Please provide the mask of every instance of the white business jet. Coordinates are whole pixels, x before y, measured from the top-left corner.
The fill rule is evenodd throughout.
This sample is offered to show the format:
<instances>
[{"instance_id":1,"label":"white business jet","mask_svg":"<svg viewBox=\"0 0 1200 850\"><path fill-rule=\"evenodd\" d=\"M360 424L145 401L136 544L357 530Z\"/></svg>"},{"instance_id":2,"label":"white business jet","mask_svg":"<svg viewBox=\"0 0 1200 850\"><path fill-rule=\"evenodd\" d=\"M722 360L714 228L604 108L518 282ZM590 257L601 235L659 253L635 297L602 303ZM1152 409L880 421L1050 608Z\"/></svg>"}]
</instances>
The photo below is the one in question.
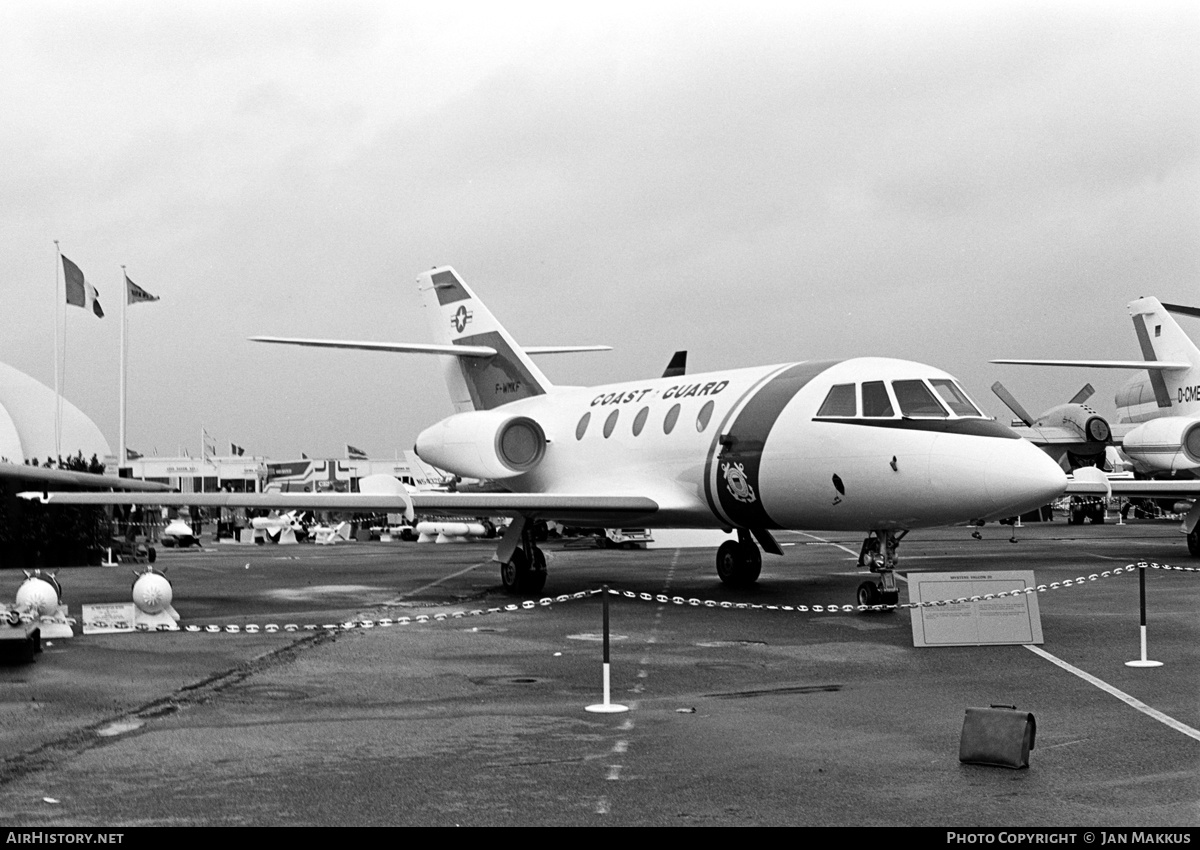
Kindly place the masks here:
<instances>
[{"instance_id":1,"label":"white business jet","mask_svg":"<svg viewBox=\"0 0 1200 850\"><path fill-rule=\"evenodd\" d=\"M1137 480L1114 480L1107 483L1108 494L1135 497L1168 497L1196 500L1200 497L1200 481L1191 476L1200 475L1200 351L1172 317L1171 312L1197 316L1200 312L1192 308L1162 303L1155 297L1142 297L1127 304L1143 358L1139 360L1089 360L997 359L990 362L1004 364L1131 370L1139 372L1119 389L1114 400L1118 415L1116 423L1111 425L1112 437L1132 463ZM1191 555L1200 556L1200 500L1183 521ZM1156 477L1185 475L1182 480L1148 480Z\"/></svg>"},{"instance_id":2,"label":"white business jet","mask_svg":"<svg viewBox=\"0 0 1200 850\"><path fill-rule=\"evenodd\" d=\"M771 532L782 528L866 531L860 562L880 576L859 586L859 604L895 603L896 546L911 529L1011 517L1046 504L1064 492L1066 476L1052 460L1006 426L984 416L950 374L920 363L878 357L800 362L658 378L586 388L552 386L528 355L601 348L572 346L521 348L450 266L420 274L417 284L438 343L422 344L255 337L255 341L305 346L442 355L455 413L420 433L415 448L421 460L454 474L494 482L496 492L407 492L400 484L359 494L292 494L310 499L293 506L317 509L314 498L384 506L386 498L403 499L417 512L474 516L507 515L513 520L496 552L503 586L512 593L538 594L546 582L546 558L534 542L533 523L552 519L574 526L720 528L738 532L717 551L717 573L727 585L744 588L758 579L762 553L784 554ZM189 494L188 504L210 495L227 505L264 494Z\"/></svg>"},{"instance_id":3,"label":"white business jet","mask_svg":"<svg viewBox=\"0 0 1200 850\"><path fill-rule=\"evenodd\" d=\"M782 551L770 532L779 529L866 530L863 561L881 578L859 588L860 603L895 602L896 546L909 529L1009 517L1039 507L1063 493L1066 476L1041 451L980 411L951 375L924 364L884 358L812 361L652 379L586 388L553 386L528 355L597 347L521 348L452 268L440 267L419 276L418 285L437 345L256 337L259 342L442 355L455 414L421 432L414 447L421 460L458 475L493 481L500 493L411 494L416 510L508 514L514 521L496 553L504 586L515 593L539 593L546 580L546 561L530 533L533 520L552 519L572 524L737 529L739 540L723 543L717 554L717 572L725 584L744 587L759 578L760 548L780 556Z\"/></svg>"}]
</instances>

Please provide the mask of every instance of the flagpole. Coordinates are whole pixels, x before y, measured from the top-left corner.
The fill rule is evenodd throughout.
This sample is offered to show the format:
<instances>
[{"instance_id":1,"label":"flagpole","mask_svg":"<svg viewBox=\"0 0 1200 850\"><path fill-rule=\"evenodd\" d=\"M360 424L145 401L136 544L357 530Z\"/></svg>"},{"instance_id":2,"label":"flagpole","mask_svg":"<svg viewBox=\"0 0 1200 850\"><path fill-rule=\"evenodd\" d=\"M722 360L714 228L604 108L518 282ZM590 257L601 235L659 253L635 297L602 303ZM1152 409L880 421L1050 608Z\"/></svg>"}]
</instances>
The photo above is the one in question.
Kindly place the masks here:
<instances>
[{"instance_id":1,"label":"flagpole","mask_svg":"<svg viewBox=\"0 0 1200 850\"><path fill-rule=\"evenodd\" d=\"M122 286L126 291L125 297L121 299L120 368L119 393L119 437L118 464L118 477L121 469L127 465L126 448L126 390L127 368L127 345L126 338L127 328L126 307L128 299L128 285L123 279ZM122 273L127 280L126 271L126 265L121 265Z\"/></svg>"},{"instance_id":2,"label":"flagpole","mask_svg":"<svg viewBox=\"0 0 1200 850\"><path fill-rule=\"evenodd\" d=\"M56 267L54 324L55 334L55 349L54 370L55 392L55 450L56 456L61 454L61 423L60 360L60 341L59 337L60 307L59 269L61 268L61 253L58 240L54 240L57 258Z\"/></svg>"}]
</instances>

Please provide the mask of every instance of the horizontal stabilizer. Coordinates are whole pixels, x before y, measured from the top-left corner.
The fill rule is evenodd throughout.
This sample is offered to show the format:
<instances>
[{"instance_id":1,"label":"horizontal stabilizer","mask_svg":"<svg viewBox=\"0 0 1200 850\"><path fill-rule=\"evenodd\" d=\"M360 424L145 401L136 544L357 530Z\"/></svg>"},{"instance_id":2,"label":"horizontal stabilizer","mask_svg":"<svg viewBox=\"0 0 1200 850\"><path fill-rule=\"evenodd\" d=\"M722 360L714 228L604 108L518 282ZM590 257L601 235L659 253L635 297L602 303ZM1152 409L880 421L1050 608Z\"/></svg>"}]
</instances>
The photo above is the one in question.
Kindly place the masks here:
<instances>
[{"instance_id":1,"label":"horizontal stabilizer","mask_svg":"<svg viewBox=\"0 0 1200 850\"><path fill-rule=\"evenodd\" d=\"M1174 370L1184 370L1192 368L1192 364L1185 362L1163 361L1069 360L996 359L988 362L997 364L1047 366L1060 367L1111 369L1155 370L1169 371Z\"/></svg>"},{"instance_id":2,"label":"horizontal stabilizer","mask_svg":"<svg viewBox=\"0 0 1200 850\"><path fill-rule=\"evenodd\" d=\"M612 350L611 346L601 345L578 345L574 346L523 346L523 350L528 354L543 354L574 353L608 351Z\"/></svg>"},{"instance_id":3,"label":"horizontal stabilizer","mask_svg":"<svg viewBox=\"0 0 1200 850\"><path fill-rule=\"evenodd\" d=\"M488 346L435 344L399 343L288 338L263 336L249 337L250 341L313 347L406 353L449 355L464 357L490 357L497 354L497 349Z\"/></svg>"},{"instance_id":4,"label":"horizontal stabilizer","mask_svg":"<svg viewBox=\"0 0 1200 850\"><path fill-rule=\"evenodd\" d=\"M313 347L406 353L449 355L461 357L491 357L498 353L494 347L478 345L454 345L332 340L255 336L250 341ZM524 351L530 354L550 354L611 351L611 346L595 345L565 346L525 346Z\"/></svg>"}]
</instances>

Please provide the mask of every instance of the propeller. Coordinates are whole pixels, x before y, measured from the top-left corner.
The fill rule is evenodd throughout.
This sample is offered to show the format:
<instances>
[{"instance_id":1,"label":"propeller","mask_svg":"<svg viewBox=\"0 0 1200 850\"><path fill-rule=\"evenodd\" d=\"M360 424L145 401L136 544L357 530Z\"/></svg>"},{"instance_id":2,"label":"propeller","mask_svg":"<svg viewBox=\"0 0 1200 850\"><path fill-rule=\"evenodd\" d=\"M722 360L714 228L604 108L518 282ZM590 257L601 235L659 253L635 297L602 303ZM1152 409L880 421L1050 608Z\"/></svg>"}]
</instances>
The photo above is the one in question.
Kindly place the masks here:
<instances>
[{"instance_id":1,"label":"propeller","mask_svg":"<svg viewBox=\"0 0 1200 850\"><path fill-rule=\"evenodd\" d=\"M1093 395L1095 391L1093 386L1089 383L1084 385L1069 401L1070 404L1082 404Z\"/></svg>"},{"instance_id":2,"label":"propeller","mask_svg":"<svg viewBox=\"0 0 1200 850\"><path fill-rule=\"evenodd\" d=\"M1005 388L1001 382L997 381L991 387L992 390L1017 417L1026 427L1033 427L1033 419L1030 415L1009 391Z\"/></svg>"}]
</instances>

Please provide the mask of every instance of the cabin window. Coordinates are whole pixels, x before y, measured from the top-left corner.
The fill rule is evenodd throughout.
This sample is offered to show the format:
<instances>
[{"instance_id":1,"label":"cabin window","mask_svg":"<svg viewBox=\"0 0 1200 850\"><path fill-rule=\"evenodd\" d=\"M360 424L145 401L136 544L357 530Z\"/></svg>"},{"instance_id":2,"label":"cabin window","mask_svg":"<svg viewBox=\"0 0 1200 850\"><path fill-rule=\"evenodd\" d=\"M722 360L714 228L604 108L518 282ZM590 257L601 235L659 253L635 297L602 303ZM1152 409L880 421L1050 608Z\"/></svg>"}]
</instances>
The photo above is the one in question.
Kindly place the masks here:
<instances>
[{"instance_id":1,"label":"cabin window","mask_svg":"<svg viewBox=\"0 0 1200 850\"><path fill-rule=\"evenodd\" d=\"M575 433L577 440L581 440L586 432L590 421L590 412L585 412L579 421L576 428Z\"/></svg>"},{"instance_id":2,"label":"cabin window","mask_svg":"<svg viewBox=\"0 0 1200 850\"><path fill-rule=\"evenodd\" d=\"M697 417L696 426L698 432L703 432L709 423L714 407L714 402L710 400L702 407Z\"/></svg>"},{"instance_id":3,"label":"cabin window","mask_svg":"<svg viewBox=\"0 0 1200 850\"><path fill-rule=\"evenodd\" d=\"M643 407L636 416L632 428L632 432L635 437L640 435L648 418L649 411L649 407Z\"/></svg>"},{"instance_id":4,"label":"cabin window","mask_svg":"<svg viewBox=\"0 0 1200 850\"><path fill-rule=\"evenodd\" d=\"M863 415L867 417L890 417L895 415L884 382L880 381L873 381L862 384L862 399Z\"/></svg>"},{"instance_id":5,"label":"cabin window","mask_svg":"<svg viewBox=\"0 0 1200 850\"><path fill-rule=\"evenodd\" d=\"M670 434L674 428L678 419L680 412L680 404L676 403L667 413L663 425L665 434Z\"/></svg>"},{"instance_id":6,"label":"cabin window","mask_svg":"<svg viewBox=\"0 0 1200 850\"><path fill-rule=\"evenodd\" d=\"M934 379L930 382L937 393L954 414L958 416L966 416L981 417L982 415L962 389L954 381L947 379Z\"/></svg>"},{"instance_id":7,"label":"cabin window","mask_svg":"<svg viewBox=\"0 0 1200 850\"><path fill-rule=\"evenodd\" d=\"M947 417L947 413L924 382L920 380L901 380L893 382L893 387L902 415L913 417Z\"/></svg>"},{"instance_id":8,"label":"cabin window","mask_svg":"<svg viewBox=\"0 0 1200 850\"><path fill-rule=\"evenodd\" d=\"M853 417L857 414L856 401L856 384L833 385L817 413L817 417L829 417L833 416L846 417Z\"/></svg>"},{"instance_id":9,"label":"cabin window","mask_svg":"<svg viewBox=\"0 0 1200 850\"><path fill-rule=\"evenodd\" d=\"M603 428L603 436L608 439L614 431L619 415L619 410L613 410L607 418Z\"/></svg>"}]
</instances>

